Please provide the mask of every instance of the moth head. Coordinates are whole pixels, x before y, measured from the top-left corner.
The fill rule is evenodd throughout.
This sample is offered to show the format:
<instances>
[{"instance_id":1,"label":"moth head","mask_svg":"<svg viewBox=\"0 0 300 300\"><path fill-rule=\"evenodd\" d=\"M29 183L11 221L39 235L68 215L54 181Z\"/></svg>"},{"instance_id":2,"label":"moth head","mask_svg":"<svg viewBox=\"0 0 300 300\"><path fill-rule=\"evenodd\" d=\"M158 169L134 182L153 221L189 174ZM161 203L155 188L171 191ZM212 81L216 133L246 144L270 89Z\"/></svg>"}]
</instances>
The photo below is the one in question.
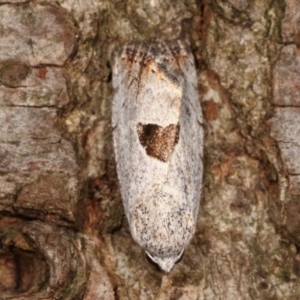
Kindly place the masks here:
<instances>
[{"instance_id":1,"label":"moth head","mask_svg":"<svg viewBox=\"0 0 300 300\"><path fill-rule=\"evenodd\" d=\"M157 263L162 270L167 273L169 273L175 264L181 257L183 253L184 249L179 253L179 254L171 256L165 257L161 257L152 255L148 252L146 251L147 254L153 262Z\"/></svg>"}]
</instances>

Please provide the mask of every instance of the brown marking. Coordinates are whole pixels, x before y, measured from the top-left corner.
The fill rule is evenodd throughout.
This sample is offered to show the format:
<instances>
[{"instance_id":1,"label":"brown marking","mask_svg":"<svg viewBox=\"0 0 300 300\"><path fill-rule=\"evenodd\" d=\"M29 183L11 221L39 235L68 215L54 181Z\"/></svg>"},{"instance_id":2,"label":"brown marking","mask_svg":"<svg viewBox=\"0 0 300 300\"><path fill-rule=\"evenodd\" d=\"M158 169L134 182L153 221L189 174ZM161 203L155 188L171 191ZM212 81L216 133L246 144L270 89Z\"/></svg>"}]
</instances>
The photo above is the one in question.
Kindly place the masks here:
<instances>
[{"instance_id":1,"label":"brown marking","mask_svg":"<svg viewBox=\"0 0 300 300\"><path fill-rule=\"evenodd\" d=\"M138 90L137 94L139 93L140 85L142 74L144 72L149 72L150 68L152 65L157 51L155 47L153 45L149 45L143 42L133 41L126 44L122 54L125 54L126 63L126 67L129 71L127 76L131 76L131 71L134 64L139 64L139 70L137 76L137 90Z\"/></svg>"},{"instance_id":2,"label":"brown marking","mask_svg":"<svg viewBox=\"0 0 300 300\"><path fill-rule=\"evenodd\" d=\"M138 123L137 127L137 131L141 145L145 148L147 155L157 159L163 162L167 162L171 155L174 150L175 145L178 143L179 138L180 124L171 124L166 127L164 127L154 124L146 124Z\"/></svg>"},{"instance_id":3,"label":"brown marking","mask_svg":"<svg viewBox=\"0 0 300 300\"><path fill-rule=\"evenodd\" d=\"M8 61L1 62L0 67L0 82L5 85L11 87L16 87L21 86L22 81L26 78L29 73L29 67L26 65L20 62L16 61L12 61L8 60Z\"/></svg>"},{"instance_id":4,"label":"brown marking","mask_svg":"<svg viewBox=\"0 0 300 300\"><path fill-rule=\"evenodd\" d=\"M38 77L42 79L43 80L45 80L46 76L46 75L48 71L46 67L41 67L40 69L39 67L38 73Z\"/></svg>"},{"instance_id":5,"label":"brown marking","mask_svg":"<svg viewBox=\"0 0 300 300\"><path fill-rule=\"evenodd\" d=\"M219 110L218 104L216 103L211 99L211 100L204 102L203 107L203 112L205 117L207 121L213 121L217 119Z\"/></svg>"},{"instance_id":6,"label":"brown marking","mask_svg":"<svg viewBox=\"0 0 300 300\"><path fill-rule=\"evenodd\" d=\"M147 44L143 42L132 41L126 44L123 50L119 55L125 55L122 60L125 60L126 67L129 71L128 75L129 77L134 63L141 65L137 75L138 87L138 92L143 72L144 73L148 73L151 72L156 73L158 78L162 80L166 78L172 83L177 86L179 85L178 76L181 72L177 70L170 71L167 66L163 63L158 63L154 59L161 55L161 52L165 52L166 60L167 61L171 60L174 64L180 57L181 52L181 47L177 41L170 41L165 43L159 44ZM171 46L173 50L173 52L167 47Z\"/></svg>"},{"instance_id":7,"label":"brown marking","mask_svg":"<svg viewBox=\"0 0 300 300\"><path fill-rule=\"evenodd\" d=\"M185 56L186 58L186 53L188 48L184 48L188 46L184 45L180 45L177 40L172 40L170 41L166 41L166 44L168 48L169 53L171 54L177 63L178 67L180 64L180 63Z\"/></svg>"}]
</instances>

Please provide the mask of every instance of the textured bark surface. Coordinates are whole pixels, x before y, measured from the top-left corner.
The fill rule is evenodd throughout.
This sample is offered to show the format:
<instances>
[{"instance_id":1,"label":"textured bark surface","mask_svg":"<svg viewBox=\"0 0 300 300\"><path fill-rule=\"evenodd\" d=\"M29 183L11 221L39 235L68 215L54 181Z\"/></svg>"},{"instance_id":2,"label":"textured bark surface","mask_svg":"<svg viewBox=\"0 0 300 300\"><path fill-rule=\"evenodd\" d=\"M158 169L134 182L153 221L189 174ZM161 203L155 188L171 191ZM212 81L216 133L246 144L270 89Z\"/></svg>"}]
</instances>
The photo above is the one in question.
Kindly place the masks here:
<instances>
[{"instance_id":1,"label":"textured bark surface","mask_svg":"<svg viewBox=\"0 0 300 300\"><path fill-rule=\"evenodd\" d=\"M132 1L65 0L53 1L0 1L0 172L0 299L209 299L300 299L300 237L299 232L300 204L300 148L300 57L300 8L298 0L230 0L174 1L170 0ZM205 164L202 195L197 232L181 260L167 276L146 259L145 252L131 239L120 196L112 146L111 103L113 92L111 84L111 67L114 54L126 40L153 42L182 38L190 44L196 60L202 106L205 118Z\"/></svg>"}]
</instances>

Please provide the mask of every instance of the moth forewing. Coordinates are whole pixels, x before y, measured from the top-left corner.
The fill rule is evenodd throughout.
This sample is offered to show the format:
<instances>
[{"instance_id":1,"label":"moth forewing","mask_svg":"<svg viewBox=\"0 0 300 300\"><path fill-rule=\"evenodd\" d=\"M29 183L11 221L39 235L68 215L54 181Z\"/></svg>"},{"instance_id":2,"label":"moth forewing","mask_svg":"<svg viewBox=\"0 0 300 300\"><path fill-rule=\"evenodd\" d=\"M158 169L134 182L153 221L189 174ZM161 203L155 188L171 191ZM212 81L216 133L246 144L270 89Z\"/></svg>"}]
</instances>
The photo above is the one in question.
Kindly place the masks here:
<instances>
[{"instance_id":1,"label":"moth forewing","mask_svg":"<svg viewBox=\"0 0 300 300\"><path fill-rule=\"evenodd\" d=\"M197 81L195 68L192 55L186 46L180 41L171 41L153 45L149 45L139 42L132 42L125 44L115 62L113 74L113 85L116 91L113 101L112 115L114 148L116 156L117 170L124 207L133 238L140 246L144 248L149 257L160 266L162 270L169 272L179 258L195 232L201 189L203 166L202 162L203 142L202 113L197 91Z\"/></svg>"}]
</instances>

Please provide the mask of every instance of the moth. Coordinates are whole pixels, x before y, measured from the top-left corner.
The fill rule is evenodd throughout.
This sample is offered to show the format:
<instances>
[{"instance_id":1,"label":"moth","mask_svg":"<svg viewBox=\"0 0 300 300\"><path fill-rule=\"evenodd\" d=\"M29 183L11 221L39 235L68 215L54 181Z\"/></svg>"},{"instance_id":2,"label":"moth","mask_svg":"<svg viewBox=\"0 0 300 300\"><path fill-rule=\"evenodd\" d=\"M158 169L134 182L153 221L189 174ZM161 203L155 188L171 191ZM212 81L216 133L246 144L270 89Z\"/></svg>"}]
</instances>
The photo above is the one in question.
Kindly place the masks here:
<instances>
[{"instance_id":1,"label":"moth","mask_svg":"<svg viewBox=\"0 0 300 300\"><path fill-rule=\"evenodd\" d=\"M125 211L133 239L144 249L149 257L165 272L169 272L180 258L185 248L189 243L195 232L201 192L203 167L203 118L197 90L197 79L194 61L191 51L183 42L174 40L153 44L147 44L143 42L127 42L116 57L113 67L113 86L115 90L112 106L113 141L119 182Z\"/></svg>"}]
</instances>

